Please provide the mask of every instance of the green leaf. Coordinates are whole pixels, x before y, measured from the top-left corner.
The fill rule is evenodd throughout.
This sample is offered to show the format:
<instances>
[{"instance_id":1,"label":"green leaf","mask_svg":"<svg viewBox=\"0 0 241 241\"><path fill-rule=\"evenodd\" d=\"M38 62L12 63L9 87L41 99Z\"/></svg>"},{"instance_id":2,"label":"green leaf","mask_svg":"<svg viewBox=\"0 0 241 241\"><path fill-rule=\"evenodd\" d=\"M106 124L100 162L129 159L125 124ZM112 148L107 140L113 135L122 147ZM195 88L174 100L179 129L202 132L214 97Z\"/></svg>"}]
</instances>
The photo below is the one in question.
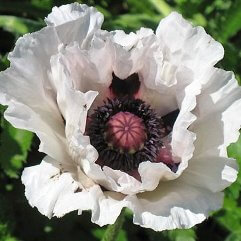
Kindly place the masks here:
<instances>
[{"instance_id":1,"label":"green leaf","mask_svg":"<svg viewBox=\"0 0 241 241\"><path fill-rule=\"evenodd\" d=\"M204 16L200 13L197 13L193 15L192 18L192 22L196 25L200 25L204 27L207 25L207 21Z\"/></svg>"},{"instance_id":2,"label":"green leaf","mask_svg":"<svg viewBox=\"0 0 241 241\"><path fill-rule=\"evenodd\" d=\"M165 16L166 16L172 12L174 10L165 2L167 1L161 0L148 0L149 2L153 4L153 5L159 13Z\"/></svg>"},{"instance_id":3,"label":"green leaf","mask_svg":"<svg viewBox=\"0 0 241 241\"><path fill-rule=\"evenodd\" d=\"M241 166L241 135L236 143L232 143L227 149L228 153L228 156L233 158L236 159L239 165L240 168ZM236 182L231 185L227 190L226 193L229 197L233 199L237 199L239 198L239 194L241 190L241 172L239 172L238 175Z\"/></svg>"},{"instance_id":4,"label":"green leaf","mask_svg":"<svg viewBox=\"0 0 241 241\"><path fill-rule=\"evenodd\" d=\"M240 75L241 67L240 69L241 55L241 48L237 45L234 44L230 42L228 42L224 44L225 53L224 58L217 66L226 69L234 70L236 69L235 73L237 74L238 72Z\"/></svg>"},{"instance_id":5,"label":"green leaf","mask_svg":"<svg viewBox=\"0 0 241 241\"><path fill-rule=\"evenodd\" d=\"M228 236L225 240L226 241L240 241L241 233L241 231L233 233L232 233L229 235Z\"/></svg>"},{"instance_id":6,"label":"green leaf","mask_svg":"<svg viewBox=\"0 0 241 241\"><path fill-rule=\"evenodd\" d=\"M97 239L101 239L104 234L106 229L104 228L95 228L97 229L93 229L92 232L93 236L97 238Z\"/></svg>"},{"instance_id":7,"label":"green leaf","mask_svg":"<svg viewBox=\"0 0 241 241\"><path fill-rule=\"evenodd\" d=\"M238 177L235 183L234 183L226 190L225 191L226 195L224 201L223 209L217 213L216 212L215 218L220 224L232 233L238 233L241 229L241 207L240 207L238 202L241 189L241 174L239 171ZM227 149L228 153L228 156L236 159L240 167L241 165L241 135L236 143L232 143ZM234 240L235 235L229 235L227 239L228 240Z\"/></svg>"},{"instance_id":8,"label":"green leaf","mask_svg":"<svg viewBox=\"0 0 241 241\"><path fill-rule=\"evenodd\" d=\"M241 1L239 0L237 0L233 2L230 8L227 12L226 16L224 16L224 20L225 19L222 23L221 31L220 31L219 35L222 42L225 42L236 34L241 28Z\"/></svg>"},{"instance_id":9,"label":"green leaf","mask_svg":"<svg viewBox=\"0 0 241 241\"><path fill-rule=\"evenodd\" d=\"M36 10L38 14L38 17L43 11L44 13L44 9L48 11L50 11L53 6L53 4L52 0L31 0L31 5L30 5L27 3L29 7L29 8L36 9ZM40 11L42 12L39 12Z\"/></svg>"},{"instance_id":10,"label":"green leaf","mask_svg":"<svg viewBox=\"0 0 241 241\"><path fill-rule=\"evenodd\" d=\"M125 208L121 210L121 212L116 220L113 224L109 225L108 225L102 238L101 237L101 241L124 241L123 238L125 238L125 235L122 235L120 240L120 232L124 223L125 219Z\"/></svg>"},{"instance_id":11,"label":"green leaf","mask_svg":"<svg viewBox=\"0 0 241 241\"><path fill-rule=\"evenodd\" d=\"M38 18L42 18L46 17L51 10L52 5L51 4L46 4L46 2L45 0L39 0L37 4L37 1L31 1L33 2L32 4L28 2L24 1L13 1L15 2L9 1L4 1L4 4L0 4L0 12L2 12L6 13L10 15L14 13L14 14L26 17L34 17L38 19ZM40 5L40 1L45 2L41 4L41 8Z\"/></svg>"},{"instance_id":12,"label":"green leaf","mask_svg":"<svg viewBox=\"0 0 241 241\"><path fill-rule=\"evenodd\" d=\"M10 232L9 234L8 225L5 223L0 223L0 241L17 241L17 239L11 236Z\"/></svg>"},{"instance_id":13,"label":"green leaf","mask_svg":"<svg viewBox=\"0 0 241 241\"><path fill-rule=\"evenodd\" d=\"M178 229L174 230L160 232L148 231L147 233L149 237L150 241L188 241L195 241L196 239L196 234L194 229Z\"/></svg>"},{"instance_id":14,"label":"green leaf","mask_svg":"<svg viewBox=\"0 0 241 241\"><path fill-rule=\"evenodd\" d=\"M93 229L92 232L93 236L100 240L103 236L106 230L105 228L96 228L98 229ZM122 229L122 231L121 229L116 240L117 241L128 241L127 235L126 231Z\"/></svg>"},{"instance_id":15,"label":"green leaf","mask_svg":"<svg viewBox=\"0 0 241 241\"><path fill-rule=\"evenodd\" d=\"M195 241L196 239L196 234L194 230L192 229L188 229L178 230L178 229L176 230L168 231L168 236L170 240L171 241Z\"/></svg>"},{"instance_id":16,"label":"green leaf","mask_svg":"<svg viewBox=\"0 0 241 241\"><path fill-rule=\"evenodd\" d=\"M241 230L241 209L238 205L236 200L234 200L231 198L225 197L224 202L223 209L215 215L215 219L224 227L228 230L233 233L238 232Z\"/></svg>"},{"instance_id":17,"label":"green leaf","mask_svg":"<svg viewBox=\"0 0 241 241\"><path fill-rule=\"evenodd\" d=\"M16 241L18 240L11 235L15 224L14 221L15 221L14 218L12 211L13 212L12 208L9 204L8 200L1 194L0 195L0 235L0 241Z\"/></svg>"},{"instance_id":18,"label":"green leaf","mask_svg":"<svg viewBox=\"0 0 241 241\"><path fill-rule=\"evenodd\" d=\"M15 128L10 124L6 121L1 120L2 124L1 125L3 128L0 134L0 141L1 139L0 146L0 166L9 177L14 178L18 178L19 170L20 169L22 168L23 164L27 157L28 151L30 148L33 136L34 135L30 132L24 130L20 130Z\"/></svg>"},{"instance_id":19,"label":"green leaf","mask_svg":"<svg viewBox=\"0 0 241 241\"><path fill-rule=\"evenodd\" d=\"M117 241L128 241L127 235L126 231L122 229L121 231L120 229L120 232L117 238Z\"/></svg>"},{"instance_id":20,"label":"green leaf","mask_svg":"<svg viewBox=\"0 0 241 241\"><path fill-rule=\"evenodd\" d=\"M146 14L123 14L110 21L106 21L104 24L104 27L110 30L117 29L122 29L126 31L135 31L142 27L148 27L154 29L156 28L161 18L161 16L154 15L156 16L152 16L152 18L150 18L150 16Z\"/></svg>"},{"instance_id":21,"label":"green leaf","mask_svg":"<svg viewBox=\"0 0 241 241\"><path fill-rule=\"evenodd\" d=\"M241 135L240 135L238 140L237 141L237 142L230 144L227 150L228 152L228 156L234 158L240 163L241 163Z\"/></svg>"},{"instance_id":22,"label":"green leaf","mask_svg":"<svg viewBox=\"0 0 241 241\"><path fill-rule=\"evenodd\" d=\"M104 16L105 20L107 19L105 18L110 18L111 17L111 13L106 9L101 7L101 6L98 5L94 6L98 9L97 10L101 12Z\"/></svg>"},{"instance_id":23,"label":"green leaf","mask_svg":"<svg viewBox=\"0 0 241 241\"><path fill-rule=\"evenodd\" d=\"M1 27L7 31L11 32L17 35L22 35L29 32L33 32L38 30L42 28L44 25L44 24L39 22L23 18L19 17L12 16L0 15L0 27Z\"/></svg>"},{"instance_id":24,"label":"green leaf","mask_svg":"<svg viewBox=\"0 0 241 241\"><path fill-rule=\"evenodd\" d=\"M8 66L9 68L9 60L7 59L7 55L1 56L0 54L0 71L5 70Z\"/></svg>"},{"instance_id":25,"label":"green leaf","mask_svg":"<svg viewBox=\"0 0 241 241\"><path fill-rule=\"evenodd\" d=\"M138 13L147 14L150 16L155 15L156 11L156 7L149 1L130 0L127 0L127 1L129 8L128 8L131 13L138 14Z\"/></svg>"}]
</instances>

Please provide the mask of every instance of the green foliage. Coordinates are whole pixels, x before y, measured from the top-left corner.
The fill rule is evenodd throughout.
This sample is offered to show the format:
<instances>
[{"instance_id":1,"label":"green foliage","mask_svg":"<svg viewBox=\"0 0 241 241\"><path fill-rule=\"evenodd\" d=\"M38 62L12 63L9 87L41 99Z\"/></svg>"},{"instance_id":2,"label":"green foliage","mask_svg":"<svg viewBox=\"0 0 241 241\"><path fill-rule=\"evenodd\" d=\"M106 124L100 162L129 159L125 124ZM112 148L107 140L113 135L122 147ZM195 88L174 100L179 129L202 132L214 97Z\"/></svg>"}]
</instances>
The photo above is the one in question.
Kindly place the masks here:
<instances>
[{"instance_id":1,"label":"green foliage","mask_svg":"<svg viewBox=\"0 0 241 241\"><path fill-rule=\"evenodd\" d=\"M12 236L12 231L14 223L13 217L9 215L11 215L11 211L12 211L7 202L6 197L5 199L3 195L0 195L0 233L0 241L17 241L17 239Z\"/></svg>"},{"instance_id":2,"label":"green foliage","mask_svg":"<svg viewBox=\"0 0 241 241\"><path fill-rule=\"evenodd\" d=\"M241 211L240 202L241 180L241 174L239 171L238 177L235 183L230 186L226 191L226 195L224 201L223 209L219 212L215 214L215 219L230 232L230 233L225 241L228 240L240 240L238 239L237 239L241 232ZM228 149L228 155L231 157L236 159L240 167L241 165L241 137L239 137L239 140L235 143L231 144ZM239 238L241 237L240 235Z\"/></svg>"},{"instance_id":3,"label":"green foliage","mask_svg":"<svg viewBox=\"0 0 241 241\"><path fill-rule=\"evenodd\" d=\"M0 166L8 176L14 178L18 178L19 176L19 171L22 167L23 166L23 162L27 159L27 155L31 145L33 134L27 131L17 129L13 127L6 121L2 118L1 122L1 126L2 130L0 134L1 139L0 146ZM3 106L2 108L2 113L3 111Z\"/></svg>"},{"instance_id":4,"label":"green foliage","mask_svg":"<svg viewBox=\"0 0 241 241\"><path fill-rule=\"evenodd\" d=\"M151 2L152 4L156 9L159 13L165 16L166 16L170 13L172 12L172 8L163 0L149 0L150 4Z\"/></svg>"},{"instance_id":5,"label":"green foliage","mask_svg":"<svg viewBox=\"0 0 241 241\"><path fill-rule=\"evenodd\" d=\"M240 231L236 233L232 233L229 235L228 236L225 240L226 241L240 241L241 233Z\"/></svg>"},{"instance_id":6,"label":"green foliage","mask_svg":"<svg viewBox=\"0 0 241 241\"><path fill-rule=\"evenodd\" d=\"M17 35L17 36L22 35L26 33L36 31L40 29L44 26L41 22L39 22L32 20L27 19L13 16L6 16L2 15L1 17L0 15L0 27L4 28L3 29L13 33Z\"/></svg>"},{"instance_id":7,"label":"green foliage","mask_svg":"<svg viewBox=\"0 0 241 241\"><path fill-rule=\"evenodd\" d=\"M229 230L230 232L235 233L239 232L241 229L241 222L240 224L241 218L241 207L239 207L237 201L226 197L224 200L224 204L223 209L221 213L216 214L216 220L220 222L223 226Z\"/></svg>"},{"instance_id":8,"label":"green foliage","mask_svg":"<svg viewBox=\"0 0 241 241\"><path fill-rule=\"evenodd\" d=\"M240 167L241 167L241 136L240 136L237 142L232 144L228 147L228 153L229 157L236 159ZM231 199L238 200L240 191L241 191L241 172L239 172L238 175L236 182L230 186L228 190L227 189L227 194Z\"/></svg>"},{"instance_id":9,"label":"green foliage","mask_svg":"<svg viewBox=\"0 0 241 241\"><path fill-rule=\"evenodd\" d=\"M188 230L176 230L170 231L168 232L168 236L170 240L171 241L195 241L196 239L196 235L194 229L190 229Z\"/></svg>"},{"instance_id":10,"label":"green foliage","mask_svg":"<svg viewBox=\"0 0 241 241\"><path fill-rule=\"evenodd\" d=\"M93 229L92 232L93 236L97 238L98 240L102 240L101 239L104 235L106 231L106 229L104 228L96 228L98 229ZM127 235L125 230L122 229L119 233L117 238L116 241L128 241Z\"/></svg>"},{"instance_id":11,"label":"green foliage","mask_svg":"<svg viewBox=\"0 0 241 241\"><path fill-rule=\"evenodd\" d=\"M226 17L224 17L224 21L223 19L221 30L219 34L222 41L223 42L225 42L236 34L241 28L241 1L239 0L235 0L237 1L234 1L229 9L226 13Z\"/></svg>"},{"instance_id":12,"label":"green foliage","mask_svg":"<svg viewBox=\"0 0 241 241\"><path fill-rule=\"evenodd\" d=\"M29 165L26 160L37 163L41 160L42 156L38 152L38 143L37 138L33 139L33 134L29 132L15 129L3 117L4 108L0 105L0 241L15 241L19 240L26 241L52 241L59 240L63 241L76 240L96 241L102 238L106 229L98 227L90 222L90 213L85 213L79 218L75 213L67 216L62 219L46 219L34 209L30 209L26 202L23 189L19 177L23 167ZM195 25L203 25L207 32L222 43L225 49L225 57L217 66L234 71L239 81L241 80L241 0L235 0L146 0L121 0L117 1L111 0L77 0L80 2L97 7L105 16L104 28L109 30L120 29L127 31L134 31L142 27L156 28L161 18L176 10ZM220 211L216 212L205 222L190 230L178 230L159 232L143 229L132 224L132 212L126 212L126 221L124 227L119 234L117 241L199 241L241 241L241 173L240 171L236 182L225 191L224 206ZM70 0L0 0L0 70L6 69L9 65L7 55L12 49L17 38L26 33L36 31L44 26L44 19L48 14L53 6L58 6L74 1ZM228 149L229 156L236 159L241 168L241 137L238 142L231 145Z\"/></svg>"},{"instance_id":13,"label":"green foliage","mask_svg":"<svg viewBox=\"0 0 241 241\"><path fill-rule=\"evenodd\" d=\"M149 231L148 233L150 240L151 241L188 241L195 241L196 239L196 234L194 229L187 229L179 230L177 229L175 230L160 232Z\"/></svg>"},{"instance_id":14,"label":"green foliage","mask_svg":"<svg viewBox=\"0 0 241 241\"><path fill-rule=\"evenodd\" d=\"M140 27L144 26L152 28L156 28L158 23L160 19L160 16L153 16L150 20L150 18L148 15L144 14L124 14L122 15L117 17L113 19L111 20L113 21L107 21L104 25L105 28L113 30L114 29L124 29L127 31L135 31L135 30L140 28Z\"/></svg>"},{"instance_id":15,"label":"green foliage","mask_svg":"<svg viewBox=\"0 0 241 241\"><path fill-rule=\"evenodd\" d=\"M8 230L8 225L5 223L0 223L0 241L17 241L17 239L11 236L11 235Z\"/></svg>"},{"instance_id":16,"label":"green foliage","mask_svg":"<svg viewBox=\"0 0 241 241\"><path fill-rule=\"evenodd\" d=\"M9 65L9 61L7 60L7 56L6 55L2 56L0 54L0 71L6 69Z\"/></svg>"},{"instance_id":17,"label":"green foliage","mask_svg":"<svg viewBox=\"0 0 241 241\"><path fill-rule=\"evenodd\" d=\"M124 232L120 232L122 228L123 224L125 220L125 209L122 209L122 210L119 216L113 225L108 225L105 232L102 236L101 241L126 241L122 239L125 239L126 237Z\"/></svg>"},{"instance_id":18,"label":"green foliage","mask_svg":"<svg viewBox=\"0 0 241 241\"><path fill-rule=\"evenodd\" d=\"M155 7L148 1L131 0L127 0L128 8L130 10L129 13L134 14L138 14L142 13L143 14L154 15L155 13Z\"/></svg>"},{"instance_id":19,"label":"green foliage","mask_svg":"<svg viewBox=\"0 0 241 241\"><path fill-rule=\"evenodd\" d=\"M52 1L39 1L33 0L30 4L29 1L14 1L14 5L12 1L4 1L4 4L1 3L0 6L0 12L10 15L12 14L16 14L18 16L24 16L37 18L42 19L45 17L46 17L50 10L52 5Z\"/></svg>"}]
</instances>

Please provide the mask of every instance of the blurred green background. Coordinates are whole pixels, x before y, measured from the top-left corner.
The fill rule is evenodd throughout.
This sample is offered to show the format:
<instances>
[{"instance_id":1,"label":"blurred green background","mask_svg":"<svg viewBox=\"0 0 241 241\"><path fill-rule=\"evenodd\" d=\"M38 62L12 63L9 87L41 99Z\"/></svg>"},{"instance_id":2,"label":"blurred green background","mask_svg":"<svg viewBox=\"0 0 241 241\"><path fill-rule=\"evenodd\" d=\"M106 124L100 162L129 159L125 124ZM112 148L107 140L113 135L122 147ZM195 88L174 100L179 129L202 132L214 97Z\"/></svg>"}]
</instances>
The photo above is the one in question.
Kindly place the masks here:
<instances>
[{"instance_id":1,"label":"blurred green background","mask_svg":"<svg viewBox=\"0 0 241 241\"><path fill-rule=\"evenodd\" d=\"M19 178L24 167L39 163L43 156L38 150L39 141L32 133L15 129L3 119L4 106L0 106L0 241L14 241L18 240L29 241L91 241L100 240L105 230L90 222L90 214L87 212L80 216L75 213L70 214L60 219L54 218L50 220L40 214L37 210L30 207L24 195L24 189ZM225 49L225 57L217 66L225 69L234 71L239 82L240 81L241 71L241 0L171 0L167 1L157 0L89 0L80 2L97 7L106 16L103 28L109 30L122 29L128 32L136 30L143 26L155 29L161 19L174 10L178 11L195 25L202 25L209 34L222 43ZM238 180L229 188L225 192L224 208L217 212L213 213L209 219L192 229L186 230L177 230L165 232L156 232L136 226L132 223L132 216L128 214L123 228L118 237L118 241L191 241L195 240L206 241L210 240L241 241L241 175ZM0 0L0 71L8 68L7 54L13 49L16 39L26 33L38 30L45 25L43 19L50 12L52 7L73 2L69 0ZM241 164L241 138L236 144L232 144L228 149L229 155L237 159Z\"/></svg>"}]
</instances>

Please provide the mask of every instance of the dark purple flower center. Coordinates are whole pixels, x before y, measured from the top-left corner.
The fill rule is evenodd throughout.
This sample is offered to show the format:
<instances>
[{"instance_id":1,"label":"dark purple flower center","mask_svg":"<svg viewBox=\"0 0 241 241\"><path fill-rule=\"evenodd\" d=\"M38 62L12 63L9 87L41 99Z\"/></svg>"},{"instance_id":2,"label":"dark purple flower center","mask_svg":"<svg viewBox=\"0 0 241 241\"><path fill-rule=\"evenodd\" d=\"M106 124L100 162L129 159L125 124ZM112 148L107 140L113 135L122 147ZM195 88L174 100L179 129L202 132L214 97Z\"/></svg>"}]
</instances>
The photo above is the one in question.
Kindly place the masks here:
<instances>
[{"instance_id":1,"label":"dark purple flower center","mask_svg":"<svg viewBox=\"0 0 241 241\"><path fill-rule=\"evenodd\" d=\"M135 98L139 90L140 86L139 76L136 72L124 80L119 78L113 73L113 77L112 82L109 88L114 98L105 100L102 106L98 107L91 116L89 116L86 130L86 134L90 136L90 143L98 150L99 157L96 163L102 166L107 166L117 170L121 170L130 173L136 172L140 163L145 161L156 162L162 162L175 171L177 167L172 158L170 143L166 143L163 138L167 136L171 131L179 111L175 111L161 118L152 108L143 101Z\"/></svg>"},{"instance_id":2,"label":"dark purple flower center","mask_svg":"<svg viewBox=\"0 0 241 241\"><path fill-rule=\"evenodd\" d=\"M143 101L139 99L124 97L126 98L121 98L107 99L101 107L100 105L89 118L89 121L87 125L87 133L90 137L90 142L97 150L99 154L98 164L102 166L108 166L113 169L122 170L127 172L138 168L140 163L146 161L156 162L160 160L159 152L163 146L162 138L168 135L171 131L153 109Z\"/></svg>"}]
</instances>

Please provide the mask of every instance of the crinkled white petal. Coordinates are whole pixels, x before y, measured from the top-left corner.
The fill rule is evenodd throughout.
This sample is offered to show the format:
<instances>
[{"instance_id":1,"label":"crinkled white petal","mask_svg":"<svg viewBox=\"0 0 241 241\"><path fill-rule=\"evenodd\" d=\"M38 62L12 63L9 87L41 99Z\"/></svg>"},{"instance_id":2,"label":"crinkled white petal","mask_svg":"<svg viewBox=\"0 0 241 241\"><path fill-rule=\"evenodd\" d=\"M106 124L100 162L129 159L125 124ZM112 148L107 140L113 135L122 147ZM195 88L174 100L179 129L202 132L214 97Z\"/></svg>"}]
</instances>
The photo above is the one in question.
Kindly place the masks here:
<instances>
[{"instance_id":1,"label":"crinkled white petal","mask_svg":"<svg viewBox=\"0 0 241 241\"><path fill-rule=\"evenodd\" d=\"M190 162L188 167L181 178L186 182L191 182L197 186L204 187L214 192L221 191L235 181L237 177L237 172L238 168L236 162L232 159L227 157L227 147L232 143L237 141L241 124L241 90L233 74L219 69L213 69L209 73L208 81L203 82L202 90L202 94L197 97L197 105L193 112L197 116L197 120L191 125L190 130L196 133L197 139L195 142L195 146L194 157Z\"/></svg>"},{"instance_id":2,"label":"crinkled white petal","mask_svg":"<svg viewBox=\"0 0 241 241\"><path fill-rule=\"evenodd\" d=\"M57 83L63 81L69 84L74 91L84 92L85 93L91 90L93 92L99 93L95 100L92 109L96 107L98 103L99 104L103 105L103 101L109 94L109 88L108 88L111 83L112 74L111 65L111 54L107 45L99 47L99 43L96 43L94 36L92 47L87 51L81 49L77 42L70 46L66 47L62 47L60 51L56 56L52 56L51 60L52 74L52 80L56 89L58 88L61 92L61 86ZM103 68L99 68L103 58L108 60L104 63L106 63Z\"/></svg>"},{"instance_id":3,"label":"crinkled white petal","mask_svg":"<svg viewBox=\"0 0 241 241\"><path fill-rule=\"evenodd\" d=\"M123 201L124 195L122 194L111 192L107 192L103 193L99 185L94 184L86 189L79 181L76 181L76 176L72 173L68 171L56 161L49 157L45 157L45 158L40 165L25 168L22 175L22 181L25 186L25 194L31 206L37 208L40 213L50 218L53 216L61 217L72 211L78 210L79 215L85 210L92 210L92 221L97 223L102 226L103 225L114 223L117 217L119 216L121 209L112 209L114 206L118 207L121 202L114 204L113 199ZM107 212L111 209L111 213Z\"/></svg>"},{"instance_id":4,"label":"crinkled white petal","mask_svg":"<svg viewBox=\"0 0 241 241\"><path fill-rule=\"evenodd\" d=\"M113 192L109 192L108 198L99 201L100 207L100 211L98 219L92 219L92 221L102 226L111 220L105 218L110 215L112 220L119 213L123 207L127 207L133 211L133 222L136 224L146 228L151 228L157 231L169 230L179 228L189 228L203 221L208 215L211 210L219 209L222 205L223 197L223 193L213 193L208 190L190 185L178 180L161 183L155 191L142 193L143 194L125 196L117 195ZM105 196L107 197L107 191Z\"/></svg>"},{"instance_id":5,"label":"crinkled white petal","mask_svg":"<svg viewBox=\"0 0 241 241\"><path fill-rule=\"evenodd\" d=\"M197 102L197 106L194 111L194 113L197 117L197 121L192 125L191 130L197 134L197 139L195 143L196 150L195 151L195 156L203 156L206 154L218 155L226 157L227 153L226 149L229 144L236 141L238 139L241 120L240 110L241 100L241 90L232 72L228 72L218 69L213 69L209 76L207 82L203 83L202 94L198 96Z\"/></svg>"},{"instance_id":6,"label":"crinkled white petal","mask_svg":"<svg viewBox=\"0 0 241 241\"><path fill-rule=\"evenodd\" d=\"M201 188L205 188L213 192L218 192L222 191L232 183L236 180L238 167L236 161L232 159L228 158L221 157L217 156L205 155L201 157L192 158L189 162L188 167L183 173L180 177L180 180L182 180L188 184L192 184L193 185Z\"/></svg>"},{"instance_id":7,"label":"crinkled white petal","mask_svg":"<svg viewBox=\"0 0 241 241\"><path fill-rule=\"evenodd\" d=\"M90 161L82 160L83 171L97 183L110 190L128 195L136 194L141 192L150 191L154 190L158 185L161 180L169 180L173 179L177 177L168 167L161 163L155 163L145 162L141 163L138 169L141 178L141 182L132 176L124 172L118 170L114 170L108 167L103 167L103 171L100 166L94 163L88 162Z\"/></svg>"},{"instance_id":8,"label":"crinkled white petal","mask_svg":"<svg viewBox=\"0 0 241 241\"><path fill-rule=\"evenodd\" d=\"M46 157L41 164L36 166L25 168L22 177L22 181L25 186L25 194L31 206L36 207L44 215L50 217L55 216L60 217L69 212L78 210L79 214L84 210L92 210L92 221L100 225L113 224L124 206L133 210L134 216L134 223L149 228L159 231L168 229L181 228L188 228L202 221L210 210L217 209L222 205L222 193L214 194L204 189L180 182L182 181L163 182L155 191L136 195L125 195L115 192L102 192L99 186L93 184L90 188L86 189L77 181L71 173L66 171L58 162L48 157Z\"/></svg>"},{"instance_id":9,"label":"crinkled white petal","mask_svg":"<svg viewBox=\"0 0 241 241\"><path fill-rule=\"evenodd\" d=\"M74 180L72 174L64 169L58 162L53 159L49 157L45 157L41 164L36 166L25 168L22 175L22 181L25 186L25 194L29 202L32 207L36 207L42 214L47 216L50 218L54 216L60 217L69 212L76 210L82 211L83 210L90 210L95 209L96 199L98 199L98 195L102 195L102 191L98 185L94 185L87 190L82 186L82 184Z\"/></svg>"},{"instance_id":10,"label":"crinkled white petal","mask_svg":"<svg viewBox=\"0 0 241 241\"><path fill-rule=\"evenodd\" d=\"M64 123L62 119L59 107L56 103L57 90L51 81L50 66L50 57L56 55L63 45L76 40L83 45L85 41L89 42L94 32L99 29L103 20L103 16L94 9L83 5L75 4L71 4L60 8L63 14L59 19L59 24L57 24L56 13L56 7L51 15L50 13L49 27L44 28L38 32L26 35L18 40L13 52L8 55L11 62L11 67L0 75L0 103L4 105L10 105L4 116L16 127L26 129L35 132L41 140L40 151L44 152L59 161L67 161L69 158L64 131ZM83 99L82 93L75 94L75 97L68 101L68 107L71 101L76 100ZM85 119L81 124L83 130L85 125ZM87 107L89 107L91 100L88 100ZM72 35L74 34L68 30L75 31L76 35ZM91 92L85 96L90 98ZM69 91L68 96L74 94ZM73 114L74 110L68 109Z\"/></svg>"},{"instance_id":11,"label":"crinkled white petal","mask_svg":"<svg viewBox=\"0 0 241 241\"><path fill-rule=\"evenodd\" d=\"M5 71L0 73L0 103L9 106L5 114L6 119L15 127L29 130L35 132L39 137L41 141L40 150L59 160L60 161L68 158L68 154L66 151L66 143L64 132L64 125L55 100L55 94L49 83L47 74L50 69L50 56L56 52L59 42L52 28L45 28L40 31L35 33L26 35L18 40L15 48L13 52L8 55L11 62L10 68Z\"/></svg>"},{"instance_id":12,"label":"crinkled white petal","mask_svg":"<svg viewBox=\"0 0 241 241\"><path fill-rule=\"evenodd\" d=\"M111 32L114 37L110 36L110 37L114 44L113 48L114 52L113 59L114 59L113 66L113 71L119 78L124 79L134 73L138 73L139 75L143 75L142 71L141 71L148 62L144 61L148 61L146 57L151 47L155 42L156 40L152 30L143 28L136 33L131 32L130 34L127 34L122 31L115 31Z\"/></svg>"},{"instance_id":13,"label":"crinkled white petal","mask_svg":"<svg viewBox=\"0 0 241 241\"><path fill-rule=\"evenodd\" d=\"M101 27L103 20L103 15L94 8L83 4L75 3L64 5L60 7L54 7L52 11L45 20L46 24L50 26L54 26L58 35L59 39L61 40L63 44L67 45L73 41L77 41L80 45L84 46L88 46L94 33Z\"/></svg>"},{"instance_id":14,"label":"crinkled white petal","mask_svg":"<svg viewBox=\"0 0 241 241\"><path fill-rule=\"evenodd\" d=\"M193 77L193 81L202 81L207 69L211 67L219 60L223 57L223 49L222 45L214 40L200 27L192 27L192 25L182 18L180 14L174 12L162 20L161 21L156 31L156 43L149 48L147 57L143 59L145 63L143 71L146 78L144 78L145 85L141 85L141 95L143 99L152 104L155 109L159 110L161 114L166 114L177 108L176 94L185 96L185 88L188 84L184 78L180 81L177 80L177 73L184 70L192 73ZM147 76L148 71L152 74Z\"/></svg>"},{"instance_id":15,"label":"crinkled white petal","mask_svg":"<svg viewBox=\"0 0 241 241\"><path fill-rule=\"evenodd\" d=\"M67 139L76 131L80 131L84 134L87 115L87 112L92 104L95 98L99 93L95 91L89 91L84 93L74 88L74 83L72 79L70 74L63 64L61 60L61 54L58 55L52 56L50 61L51 63L52 70L51 74L53 83L57 93L57 100L58 106L62 114L62 115L66 122L65 124L66 134Z\"/></svg>"},{"instance_id":16,"label":"crinkled white petal","mask_svg":"<svg viewBox=\"0 0 241 241\"><path fill-rule=\"evenodd\" d=\"M193 70L197 77L202 74L205 68L212 66L218 62L219 60L223 58L224 52L222 45L214 40L210 35L208 35L202 27L194 27L179 14L174 12L168 16L161 21L156 31L156 34L160 42L164 54L164 58L168 60L178 66L183 65Z\"/></svg>"},{"instance_id":17,"label":"crinkled white petal","mask_svg":"<svg viewBox=\"0 0 241 241\"><path fill-rule=\"evenodd\" d=\"M46 24L52 26L56 26L72 21L76 20L83 17L84 13L85 15L87 11L89 15L90 14L97 15L97 16L102 18L101 14L100 13L96 11L96 9L92 7L88 7L87 5L83 4L74 3L72 4L63 5L59 7L53 7L52 11L45 20Z\"/></svg>"},{"instance_id":18,"label":"crinkled white petal","mask_svg":"<svg viewBox=\"0 0 241 241\"><path fill-rule=\"evenodd\" d=\"M208 215L211 210L216 210L222 207L223 193L213 193L205 189L192 186L191 184L185 184L178 179L170 182L161 183L155 191L150 193L138 194L138 211L134 215L134 223L141 225L142 227L151 228L157 231L167 230L179 228L189 228L203 221Z\"/></svg>"},{"instance_id":19,"label":"crinkled white petal","mask_svg":"<svg viewBox=\"0 0 241 241\"><path fill-rule=\"evenodd\" d=\"M179 84L177 86L176 92L176 96L180 111L178 116L174 124L172 132L172 138L171 142L172 152L174 162L180 163L177 173L179 176L188 165L188 161L192 158L194 149L194 142L196 138L196 134L188 129L191 124L196 120L196 116L192 112L196 105L196 97L200 94L201 90L201 84L197 81L193 80L193 75L184 69L177 74L177 79ZM185 87L185 82L189 81L192 83L186 86Z\"/></svg>"}]
</instances>

